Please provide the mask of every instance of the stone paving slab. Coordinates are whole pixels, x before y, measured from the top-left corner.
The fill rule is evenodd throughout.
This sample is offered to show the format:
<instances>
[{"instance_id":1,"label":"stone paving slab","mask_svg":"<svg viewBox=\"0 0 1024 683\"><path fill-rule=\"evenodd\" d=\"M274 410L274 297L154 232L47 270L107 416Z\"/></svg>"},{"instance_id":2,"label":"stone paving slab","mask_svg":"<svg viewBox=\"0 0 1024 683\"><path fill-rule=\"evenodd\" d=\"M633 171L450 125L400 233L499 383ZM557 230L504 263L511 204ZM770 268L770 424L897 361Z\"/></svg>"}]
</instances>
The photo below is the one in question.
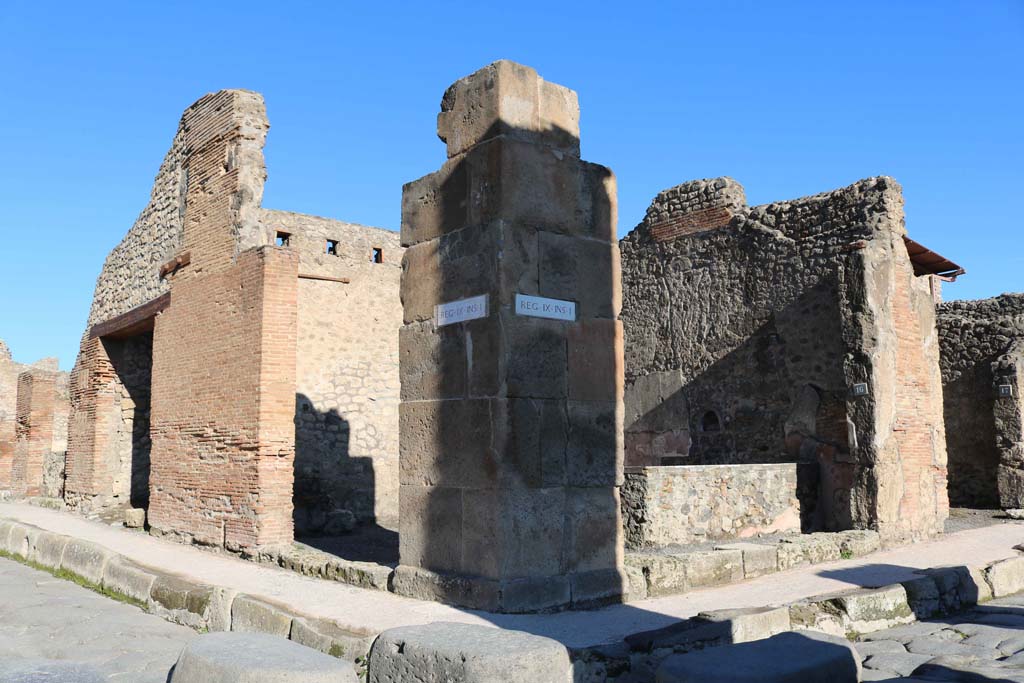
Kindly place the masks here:
<instances>
[{"instance_id":1,"label":"stone paving slab","mask_svg":"<svg viewBox=\"0 0 1024 683\"><path fill-rule=\"evenodd\" d=\"M127 683L165 683L168 672L186 643L197 636L194 631L141 611L136 607L115 601L72 583L9 560L0 559L0 680L108 681ZM34 672L40 678L25 678Z\"/></svg>"},{"instance_id":2,"label":"stone paving slab","mask_svg":"<svg viewBox=\"0 0 1024 683\"><path fill-rule=\"evenodd\" d=\"M90 541L139 564L189 578L196 583L230 588L275 605L283 604L307 617L327 620L352 633L362 633L370 637L387 629L442 621L498 626L553 638L574 649L622 641L627 635L664 628L707 611L790 603L817 595L864 586L882 586L919 577L915 570L944 565L962 565L966 557L976 566L1018 556L1012 547L1024 540L1024 523L1016 522L963 531L929 542L882 551L865 558L803 567L726 586L696 590L686 594L661 597L592 611L534 615L501 615L476 612L302 576L283 570L155 538L141 532L116 528L70 514L19 503L0 503L0 518L14 519L55 532Z\"/></svg>"}]
</instances>

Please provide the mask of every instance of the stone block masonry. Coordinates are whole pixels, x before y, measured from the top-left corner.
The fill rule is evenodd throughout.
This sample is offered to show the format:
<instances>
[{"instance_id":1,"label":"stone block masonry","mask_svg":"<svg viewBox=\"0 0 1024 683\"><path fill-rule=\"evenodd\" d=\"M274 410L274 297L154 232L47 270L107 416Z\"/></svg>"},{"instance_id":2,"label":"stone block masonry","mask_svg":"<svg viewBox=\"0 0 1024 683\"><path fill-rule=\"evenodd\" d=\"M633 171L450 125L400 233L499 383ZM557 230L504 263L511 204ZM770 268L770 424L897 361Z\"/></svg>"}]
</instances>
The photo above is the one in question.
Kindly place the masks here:
<instances>
[{"instance_id":1,"label":"stone block masonry","mask_svg":"<svg viewBox=\"0 0 1024 683\"><path fill-rule=\"evenodd\" d=\"M626 347L626 458L628 466L802 463L819 465L821 474L815 525L828 530L876 528L889 540L927 537L941 531L946 514L945 457L933 303L934 275L917 275L905 241L901 189L891 178L872 178L833 192L755 207L746 207L743 189L730 177L688 182L658 194L642 223L621 242L624 291L623 313Z\"/></svg>"},{"instance_id":2,"label":"stone block masonry","mask_svg":"<svg viewBox=\"0 0 1024 683\"><path fill-rule=\"evenodd\" d=\"M937 306L946 439L949 461L949 492L951 503L959 506L1017 508L1024 507L1024 435L1021 430L1024 399L1020 384L1024 369L1024 294L1005 294L998 297L975 301L950 301Z\"/></svg>"},{"instance_id":3,"label":"stone block masonry","mask_svg":"<svg viewBox=\"0 0 1024 683\"><path fill-rule=\"evenodd\" d=\"M509 62L497 62L455 83L445 94L438 119L438 135L447 142L449 159L439 171L404 186L402 241L406 248L402 279L403 325L400 335L402 398L400 413L400 564L393 579L396 591L476 608L512 612L586 605L619 599L623 590L619 494L622 462L621 417L622 332L617 318L620 302L614 177L607 168L580 161L576 93L541 79L533 69ZM435 315L449 305L461 307L460 322L445 324ZM455 303L474 299L472 308ZM523 315L530 310L548 317Z\"/></svg>"}]
</instances>

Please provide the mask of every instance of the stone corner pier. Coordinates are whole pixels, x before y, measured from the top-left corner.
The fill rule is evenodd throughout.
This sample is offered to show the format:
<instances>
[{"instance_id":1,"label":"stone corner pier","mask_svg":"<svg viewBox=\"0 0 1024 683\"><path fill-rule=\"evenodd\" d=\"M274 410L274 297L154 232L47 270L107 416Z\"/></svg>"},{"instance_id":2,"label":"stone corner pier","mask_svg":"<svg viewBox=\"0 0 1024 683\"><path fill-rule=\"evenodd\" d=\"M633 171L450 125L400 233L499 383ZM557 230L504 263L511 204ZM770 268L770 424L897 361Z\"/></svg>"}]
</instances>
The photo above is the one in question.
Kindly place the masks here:
<instances>
[{"instance_id":1,"label":"stone corner pier","mask_svg":"<svg viewBox=\"0 0 1024 683\"><path fill-rule=\"evenodd\" d=\"M615 178L609 169L579 159L578 104L575 92L544 80L530 67L500 60L455 83L443 95L437 133L447 144L448 159L441 169L403 187L402 242L408 249L403 260L402 295L405 322L401 330L400 564L393 579L398 593L492 611L519 612L599 604L620 600L623 588L619 487L622 479L623 359Z\"/></svg>"}]
</instances>

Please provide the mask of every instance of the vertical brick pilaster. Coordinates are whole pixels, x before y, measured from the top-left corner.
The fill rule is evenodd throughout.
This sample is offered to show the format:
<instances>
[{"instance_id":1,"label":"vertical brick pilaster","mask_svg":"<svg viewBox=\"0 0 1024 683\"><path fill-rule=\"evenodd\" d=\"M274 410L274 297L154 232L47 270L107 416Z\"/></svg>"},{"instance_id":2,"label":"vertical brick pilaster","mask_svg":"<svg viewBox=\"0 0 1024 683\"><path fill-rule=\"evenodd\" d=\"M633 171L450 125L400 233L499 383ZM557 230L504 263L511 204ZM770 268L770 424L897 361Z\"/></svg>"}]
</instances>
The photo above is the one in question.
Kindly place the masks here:
<instances>
[{"instance_id":1,"label":"vertical brick pilaster","mask_svg":"<svg viewBox=\"0 0 1024 683\"><path fill-rule=\"evenodd\" d=\"M12 489L16 494L32 496L41 495L43 488L43 471L45 459L52 449L55 399L56 395L56 378L55 373L33 369L20 374L18 378L16 425L16 442L12 470Z\"/></svg>"},{"instance_id":2,"label":"vertical brick pilaster","mask_svg":"<svg viewBox=\"0 0 1024 683\"><path fill-rule=\"evenodd\" d=\"M86 335L81 344L78 360L70 378L70 407L66 467L65 496L72 503L110 493L106 484L111 476L108 453L113 426L112 422L120 412L120 397L115 386L116 373L101 338Z\"/></svg>"},{"instance_id":3,"label":"vertical brick pilaster","mask_svg":"<svg viewBox=\"0 0 1024 683\"><path fill-rule=\"evenodd\" d=\"M294 450L295 364L295 300L297 285L297 256L288 250L266 247L241 253L234 267L202 278L184 279L172 286L172 305L157 318L154 332L151 431L152 441L149 521L154 528L199 542L236 549L292 541L292 474Z\"/></svg>"}]
</instances>

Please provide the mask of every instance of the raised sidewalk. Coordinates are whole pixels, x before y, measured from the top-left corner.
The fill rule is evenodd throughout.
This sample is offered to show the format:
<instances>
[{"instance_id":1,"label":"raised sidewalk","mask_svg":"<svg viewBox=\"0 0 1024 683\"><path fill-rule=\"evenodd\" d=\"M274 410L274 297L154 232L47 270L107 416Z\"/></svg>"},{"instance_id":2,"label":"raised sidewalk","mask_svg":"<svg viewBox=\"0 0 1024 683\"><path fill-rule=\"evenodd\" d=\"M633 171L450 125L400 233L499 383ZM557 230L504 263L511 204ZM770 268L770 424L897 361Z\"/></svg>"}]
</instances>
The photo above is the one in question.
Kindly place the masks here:
<instances>
[{"instance_id":1,"label":"raised sidewalk","mask_svg":"<svg viewBox=\"0 0 1024 683\"><path fill-rule=\"evenodd\" d=\"M101 524L70 514L19 503L0 503L0 520L12 520L93 543L138 564L209 586L224 587L282 606L309 617L328 620L347 633L372 638L385 629L440 621L499 626L552 638L573 649L620 642L629 635L662 628L706 611L786 604L827 593L862 587L875 587L921 578L914 570L950 565L979 567L1019 555L1012 547L1024 541L1024 523L1005 523L949 534L935 541L881 551L859 559L803 567L723 587L700 589L683 594L644 600L592 611L534 615L511 615L476 612L406 598L382 591L363 589L336 582L308 578L291 572L157 539L144 534Z\"/></svg>"}]
</instances>

